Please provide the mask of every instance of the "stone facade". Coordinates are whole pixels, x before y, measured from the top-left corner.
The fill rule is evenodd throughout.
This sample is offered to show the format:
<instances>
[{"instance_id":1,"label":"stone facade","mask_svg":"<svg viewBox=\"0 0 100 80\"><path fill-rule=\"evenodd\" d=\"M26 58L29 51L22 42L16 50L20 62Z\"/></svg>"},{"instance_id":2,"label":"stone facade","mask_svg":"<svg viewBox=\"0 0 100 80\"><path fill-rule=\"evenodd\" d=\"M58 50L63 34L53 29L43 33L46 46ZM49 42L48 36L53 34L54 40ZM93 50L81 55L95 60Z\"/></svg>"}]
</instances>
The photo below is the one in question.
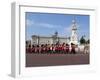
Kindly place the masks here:
<instances>
[{"instance_id":1,"label":"stone facade","mask_svg":"<svg viewBox=\"0 0 100 80\"><path fill-rule=\"evenodd\" d=\"M65 43L69 43L69 39L66 37L61 37L54 35L49 37L47 36L41 36L33 35L32 38L32 42L31 40L32 43L30 44L35 45L39 44L37 45L46 44L54 44L61 43L59 44Z\"/></svg>"}]
</instances>

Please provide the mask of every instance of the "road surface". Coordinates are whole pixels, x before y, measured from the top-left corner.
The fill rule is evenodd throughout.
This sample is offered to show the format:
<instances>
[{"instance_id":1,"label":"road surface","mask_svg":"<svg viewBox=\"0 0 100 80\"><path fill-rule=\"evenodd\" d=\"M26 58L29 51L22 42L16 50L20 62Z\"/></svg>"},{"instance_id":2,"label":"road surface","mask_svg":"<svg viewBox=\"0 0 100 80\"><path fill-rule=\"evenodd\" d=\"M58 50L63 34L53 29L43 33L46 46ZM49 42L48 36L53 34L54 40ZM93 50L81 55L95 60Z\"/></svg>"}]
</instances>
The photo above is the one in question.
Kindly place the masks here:
<instances>
[{"instance_id":1,"label":"road surface","mask_svg":"<svg viewBox=\"0 0 100 80\"><path fill-rule=\"evenodd\" d=\"M42 66L50 66L65 65L70 65L85 64L89 64L90 63L89 58L89 54L39 54L27 53L26 56L26 67L35 67L39 66L37 67Z\"/></svg>"}]
</instances>

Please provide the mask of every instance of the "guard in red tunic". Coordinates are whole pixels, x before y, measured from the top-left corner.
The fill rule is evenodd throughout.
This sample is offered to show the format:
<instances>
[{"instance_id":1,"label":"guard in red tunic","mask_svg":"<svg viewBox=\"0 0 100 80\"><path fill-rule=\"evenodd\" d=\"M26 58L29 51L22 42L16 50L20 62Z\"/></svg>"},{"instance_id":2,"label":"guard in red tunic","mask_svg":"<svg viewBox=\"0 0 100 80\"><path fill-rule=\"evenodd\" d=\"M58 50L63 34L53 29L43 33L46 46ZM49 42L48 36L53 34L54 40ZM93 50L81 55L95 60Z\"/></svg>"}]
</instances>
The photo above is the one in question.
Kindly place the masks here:
<instances>
[{"instance_id":1,"label":"guard in red tunic","mask_svg":"<svg viewBox=\"0 0 100 80\"><path fill-rule=\"evenodd\" d=\"M44 45L42 43L41 48L41 55L43 52L43 47Z\"/></svg>"},{"instance_id":2,"label":"guard in red tunic","mask_svg":"<svg viewBox=\"0 0 100 80\"><path fill-rule=\"evenodd\" d=\"M29 45L28 49L28 53L32 53L31 45Z\"/></svg>"},{"instance_id":3,"label":"guard in red tunic","mask_svg":"<svg viewBox=\"0 0 100 80\"><path fill-rule=\"evenodd\" d=\"M32 45L32 50L31 48L33 54L34 52L35 54L35 47L36 46Z\"/></svg>"},{"instance_id":4,"label":"guard in red tunic","mask_svg":"<svg viewBox=\"0 0 100 80\"><path fill-rule=\"evenodd\" d=\"M58 53L58 45L55 45L55 53Z\"/></svg>"},{"instance_id":5,"label":"guard in red tunic","mask_svg":"<svg viewBox=\"0 0 100 80\"><path fill-rule=\"evenodd\" d=\"M75 50L75 44L71 43L71 53L75 54L76 53Z\"/></svg>"},{"instance_id":6,"label":"guard in red tunic","mask_svg":"<svg viewBox=\"0 0 100 80\"><path fill-rule=\"evenodd\" d=\"M66 44L66 52L69 53L69 46L70 45Z\"/></svg>"}]
</instances>

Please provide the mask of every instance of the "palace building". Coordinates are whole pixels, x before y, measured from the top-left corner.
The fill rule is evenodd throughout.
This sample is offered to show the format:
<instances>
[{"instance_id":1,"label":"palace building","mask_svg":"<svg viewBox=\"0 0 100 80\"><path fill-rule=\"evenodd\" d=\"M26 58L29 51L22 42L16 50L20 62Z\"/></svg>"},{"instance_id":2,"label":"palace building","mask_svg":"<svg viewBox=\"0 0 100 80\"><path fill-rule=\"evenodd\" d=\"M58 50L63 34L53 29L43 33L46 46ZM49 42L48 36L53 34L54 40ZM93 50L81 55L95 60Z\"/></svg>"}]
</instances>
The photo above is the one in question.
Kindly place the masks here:
<instances>
[{"instance_id":1,"label":"palace building","mask_svg":"<svg viewBox=\"0 0 100 80\"><path fill-rule=\"evenodd\" d=\"M32 44L40 44L38 45L43 44L54 44L61 43L59 44L65 43L69 43L69 38L65 37L60 37L58 36L58 32L55 32L55 34L51 36L41 36L33 35L32 38L32 42L31 40Z\"/></svg>"}]
</instances>

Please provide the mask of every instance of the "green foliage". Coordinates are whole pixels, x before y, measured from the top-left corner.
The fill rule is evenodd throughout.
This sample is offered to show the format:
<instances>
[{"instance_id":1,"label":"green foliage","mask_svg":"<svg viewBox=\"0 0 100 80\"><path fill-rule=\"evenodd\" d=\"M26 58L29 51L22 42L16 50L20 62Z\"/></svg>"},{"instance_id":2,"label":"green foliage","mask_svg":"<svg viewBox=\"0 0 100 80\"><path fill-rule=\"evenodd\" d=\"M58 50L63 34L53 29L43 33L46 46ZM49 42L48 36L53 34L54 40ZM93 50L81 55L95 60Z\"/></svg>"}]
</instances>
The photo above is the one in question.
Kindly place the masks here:
<instances>
[{"instance_id":1,"label":"green foliage","mask_svg":"<svg viewBox=\"0 0 100 80\"><path fill-rule=\"evenodd\" d=\"M82 36L80 40L80 44L85 44L86 42L85 38Z\"/></svg>"}]
</instances>

